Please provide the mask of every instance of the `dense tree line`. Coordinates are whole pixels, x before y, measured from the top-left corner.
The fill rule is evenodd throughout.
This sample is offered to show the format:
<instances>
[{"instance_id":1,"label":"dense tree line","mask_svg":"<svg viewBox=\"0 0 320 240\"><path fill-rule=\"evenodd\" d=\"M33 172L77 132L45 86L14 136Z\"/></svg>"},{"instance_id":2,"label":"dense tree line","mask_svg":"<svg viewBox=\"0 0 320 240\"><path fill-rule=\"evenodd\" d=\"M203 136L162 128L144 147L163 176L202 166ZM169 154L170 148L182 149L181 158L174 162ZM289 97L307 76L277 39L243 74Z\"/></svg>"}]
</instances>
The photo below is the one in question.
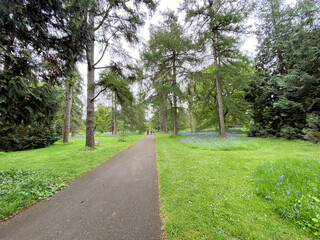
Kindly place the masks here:
<instances>
[{"instance_id":1,"label":"dense tree line","mask_svg":"<svg viewBox=\"0 0 320 240\"><path fill-rule=\"evenodd\" d=\"M269 0L260 2L259 15L261 22L258 33L259 41L257 56L255 60L256 72L255 79L250 82L246 98L251 106L251 110L254 123L250 129L249 136L273 136L282 137L290 139L305 138L316 142L320 141L319 127L320 117L320 73L319 69L320 59L320 6L314 1L304 0L298 1L296 6L287 6L282 0Z\"/></svg>"},{"instance_id":2,"label":"dense tree line","mask_svg":"<svg viewBox=\"0 0 320 240\"><path fill-rule=\"evenodd\" d=\"M129 65L129 55L124 51L123 43L135 44L139 42L138 30L144 23L146 14L142 8L151 13L157 8L156 0L132 0L101 1L91 0L16 1L0 0L0 150L6 151L27 149L48 146L62 136L64 142L68 142L69 132L84 124L81 120L83 104L79 98L82 80L75 67L77 62L85 59L87 63L86 146L94 146L94 131L111 131L116 134L118 129L143 132L147 126L146 111L151 105L152 113L149 127L166 132L171 131L175 134L186 128L193 130L216 128L220 130L221 137L226 137L226 128L251 125L248 136L274 136L294 139L303 138L316 142L320 141L320 83L319 65L320 61L320 6L311 0L299 0L296 5L287 5L284 0L255 1L255 9L250 1L236 0L210 0L206 1L184 0L180 5L179 14L169 11L163 13L163 21L150 27L150 40L145 44L141 53L141 66ZM247 32L246 21L250 13L256 9L258 46L256 58L251 62L241 53L239 39ZM95 100L105 92L109 94L110 105L100 104L95 108ZM131 89L133 83L139 79L139 94L135 97ZM104 69L96 82L94 72L98 69ZM101 55L95 58L95 49L99 45ZM184 21L178 17L181 12L185 13ZM111 56L110 60L104 62L105 56Z\"/></svg>"}]
</instances>

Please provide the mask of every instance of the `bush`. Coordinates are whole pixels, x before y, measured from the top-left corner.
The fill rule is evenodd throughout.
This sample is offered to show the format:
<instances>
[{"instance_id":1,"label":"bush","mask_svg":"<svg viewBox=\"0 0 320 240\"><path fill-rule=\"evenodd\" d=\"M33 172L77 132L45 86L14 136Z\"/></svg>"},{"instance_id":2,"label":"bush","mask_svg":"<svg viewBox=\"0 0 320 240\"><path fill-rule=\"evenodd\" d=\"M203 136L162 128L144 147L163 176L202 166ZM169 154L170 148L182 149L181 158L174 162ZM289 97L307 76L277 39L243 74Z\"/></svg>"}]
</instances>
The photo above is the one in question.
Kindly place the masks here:
<instances>
[{"instance_id":1,"label":"bush","mask_svg":"<svg viewBox=\"0 0 320 240\"><path fill-rule=\"evenodd\" d=\"M306 128L303 129L303 133L305 134L304 138L314 143L316 143L320 142L320 116L318 116L318 115L314 113L312 114L307 115L307 124Z\"/></svg>"},{"instance_id":2,"label":"bush","mask_svg":"<svg viewBox=\"0 0 320 240\"><path fill-rule=\"evenodd\" d=\"M17 151L31 149L41 148L46 147L52 144L58 140L60 136L56 134L56 130L54 126L49 127L41 125L37 123L34 123L27 126L22 125L8 128L2 130L0 140L0 151Z\"/></svg>"},{"instance_id":3,"label":"bush","mask_svg":"<svg viewBox=\"0 0 320 240\"><path fill-rule=\"evenodd\" d=\"M279 136L280 137L288 139L300 139L302 138L301 129L297 128L294 128L290 126L286 125L282 127L281 127L280 131Z\"/></svg>"},{"instance_id":4,"label":"bush","mask_svg":"<svg viewBox=\"0 0 320 240\"><path fill-rule=\"evenodd\" d=\"M266 162L257 169L254 173L254 177L253 182L257 189L257 194L264 198L272 204L277 212L284 218L295 222L303 227L308 229L316 235L320 235L320 163L316 161L307 160L280 161L275 163L270 163Z\"/></svg>"}]
</instances>

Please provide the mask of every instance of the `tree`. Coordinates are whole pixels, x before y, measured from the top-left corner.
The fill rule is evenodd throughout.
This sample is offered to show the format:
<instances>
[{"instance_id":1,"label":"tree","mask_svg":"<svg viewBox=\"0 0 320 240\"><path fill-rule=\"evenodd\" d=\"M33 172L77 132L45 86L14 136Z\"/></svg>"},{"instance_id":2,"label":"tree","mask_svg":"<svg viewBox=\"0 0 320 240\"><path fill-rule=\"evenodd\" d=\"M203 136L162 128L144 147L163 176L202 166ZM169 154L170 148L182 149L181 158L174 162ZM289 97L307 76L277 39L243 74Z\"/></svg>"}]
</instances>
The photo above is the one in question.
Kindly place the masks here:
<instances>
[{"instance_id":1,"label":"tree","mask_svg":"<svg viewBox=\"0 0 320 240\"><path fill-rule=\"evenodd\" d=\"M250 10L250 1L244 1L240 0L236 1L232 0L210 0L199 3L199 1L193 0L185 0L180 8L186 11L186 21L191 23L194 27L194 32L198 37L198 43L210 49L213 59L213 64L217 72L215 75L215 82L216 86L218 107L221 137L225 138L226 136L225 123L221 87L221 82L222 80L220 72L221 65L226 63L230 60L238 58L239 52L237 47L238 39L239 39L238 35L245 32L244 24L243 24Z\"/></svg>"},{"instance_id":2,"label":"tree","mask_svg":"<svg viewBox=\"0 0 320 240\"><path fill-rule=\"evenodd\" d=\"M105 105L101 103L99 103L95 112L95 130L102 132L105 132L111 130L111 109Z\"/></svg>"},{"instance_id":3,"label":"tree","mask_svg":"<svg viewBox=\"0 0 320 240\"><path fill-rule=\"evenodd\" d=\"M107 51L111 54L118 55L123 55L122 41L125 41L131 44L136 43L138 40L137 34L138 28L144 24L145 12L141 11L142 4L145 6L151 11L155 10L157 4L152 0L136 0L128 2L124 0L104 1L99 1L97 0L92 3L86 12L89 31L91 37L91 41L88 45L86 51L88 69L87 80L87 109L86 132L86 146L93 147L94 143L94 99L96 98L95 91L95 70L108 67L108 66L99 67L98 65ZM95 63L94 54L94 48L95 42L100 43L103 47L101 57Z\"/></svg>"},{"instance_id":4,"label":"tree","mask_svg":"<svg viewBox=\"0 0 320 240\"><path fill-rule=\"evenodd\" d=\"M301 138L310 136L310 125L314 128L313 132L318 132L317 125L313 124L314 120L319 116L320 100L320 85L319 58L320 54L318 50L319 48L320 31L318 19L320 10L318 5L313 1L305 0L299 1L297 5L293 7L287 6L283 1L277 0L268 0L261 6L260 13L260 17L262 25L259 34L259 39L258 54L256 60L256 79L250 82L246 97L247 101L251 104L254 122L248 134L252 136L274 136L292 139Z\"/></svg>"},{"instance_id":5,"label":"tree","mask_svg":"<svg viewBox=\"0 0 320 240\"><path fill-rule=\"evenodd\" d=\"M56 86L62 77L68 73L70 67L76 60L81 58L86 41L85 26L81 18L82 4L86 1L56 1L10 1L2 0L0 11L1 18L0 23L0 112L1 150L7 151L43 147L51 144L57 140L54 124L58 107Z\"/></svg>"},{"instance_id":6,"label":"tree","mask_svg":"<svg viewBox=\"0 0 320 240\"><path fill-rule=\"evenodd\" d=\"M252 68L246 59L239 61L235 61L227 65L221 65L219 73L224 80L221 85L221 89L224 105L224 114L225 122L227 127L240 126L248 125L250 118L249 114L247 113L249 108L248 104L244 99L245 89L253 74L253 70ZM202 71L193 73L189 75L189 83L186 90L189 108L195 117L197 129L204 129L212 127L219 127L219 119L217 109L218 109L216 85L212 84L211 79L215 78L216 71L214 66L210 66L203 69Z\"/></svg>"},{"instance_id":7,"label":"tree","mask_svg":"<svg viewBox=\"0 0 320 240\"><path fill-rule=\"evenodd\" d=\"M116 64L110 68L105 70L100 74L100 78L97 84L101 88L99 92L96 97L101 93L107 90L111 91L112 95L112 109L113 129L113 133L117 135L117 103L119 102L122 106L126 106L127 103L132 103L133 99L132 93L129 87L130 81L123 73L121 68Z\"/></svg>"},{"instance_id":8,"label":"tree","mask_svg":"<svg viewBox=\"0 0 320 240\"><path fill-rule=\"evenodd\" d=\"M69 142L69 136L71 125L71 117L72 103L75 101L80 102L78 101L77 100L77 95L79 94L79 90L81 90L81 87L82 79L79 72L77 68L75 67L74 69L65 80L65 85L66 89L65 94L64 115L63 128L62 139L64 143ZM78 94L76 95L72 94L74 93ZM76 106L73 108L76 109ZM74 112L75 114L75 109ZM80 117L81 119L81 114Z\"/></svg>"},{"instance_id":9,"label":"tree","mask_svg":"<svg viewBox=\"0 0 320 240\"><path fill-rule=\"evenodd\" d=\"M190 39L185 36L183 28L178 22L178 19L174 12L165 12L163 15L165 19L162 25L155 27L154 25L151 29L151 36L147 46L142 54L142 58L145 64L145 67L153 73L152 81L155 82L160 80L162 84L170 85L170 94L172 94L173 124L173 132L176 136L178 132L177 118L178 106L178 95L181 95L181 91L178 84L177 79L187 73L185 65L188 61L189 63L195 60L194 56L191 52L193 45ZM165 92L163 96L167 95ZM168 81L165 84L164 81Z\"/></svg>"}]
</instances>

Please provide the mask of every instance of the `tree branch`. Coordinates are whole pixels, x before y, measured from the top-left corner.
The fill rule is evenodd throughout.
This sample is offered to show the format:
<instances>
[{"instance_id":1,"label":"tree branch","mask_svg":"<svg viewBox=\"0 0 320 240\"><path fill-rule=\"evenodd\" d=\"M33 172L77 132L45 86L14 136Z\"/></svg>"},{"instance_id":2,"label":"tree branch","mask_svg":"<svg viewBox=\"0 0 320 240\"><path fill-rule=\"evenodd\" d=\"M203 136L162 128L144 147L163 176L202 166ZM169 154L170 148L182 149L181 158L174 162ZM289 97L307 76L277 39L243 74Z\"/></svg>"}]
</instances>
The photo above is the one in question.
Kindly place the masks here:
<instances>
[{"instance_id":1,"label":"tree branch","mask_svg":"<svg viewBox=\"0 0 320 240\"><path fill-rule=\"evenodd\" d=\"M101 90L99 92L92 100L91 98L91 102L95 100L100 94L106 90L107 90L107 87L106 87Z\"/></svg>"}]
</instances>

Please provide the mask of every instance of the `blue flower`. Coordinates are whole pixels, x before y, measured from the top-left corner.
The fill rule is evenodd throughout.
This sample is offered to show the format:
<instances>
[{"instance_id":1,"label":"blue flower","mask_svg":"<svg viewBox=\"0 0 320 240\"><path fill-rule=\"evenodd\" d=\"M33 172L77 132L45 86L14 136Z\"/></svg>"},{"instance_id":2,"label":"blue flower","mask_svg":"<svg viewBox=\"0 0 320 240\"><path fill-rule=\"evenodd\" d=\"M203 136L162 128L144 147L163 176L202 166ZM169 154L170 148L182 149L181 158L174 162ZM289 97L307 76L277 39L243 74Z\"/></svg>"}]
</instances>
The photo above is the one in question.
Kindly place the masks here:
<instances>
[{"instance_id":1,"label":"blue flower","mask_svg":"<svg viewBox=\"0 0 320 240\"><path fill-rule=\"evenodd\" d=\"M279 186L281 184L278 183L275 185Z\"/></svg>"},{"instance_id":2,"label":"blue flower","mask_svg":"<svg viewBox=\"0 0 320 240\"><path fill-rule=\"evenodd\" d=\"M307 177L308 177L308 175L304 175Z\"/></svg>"},{"instance_id":3,"label":"blue flower","mask_svg":"<svg viewBox=\"0 0 320 240\"><path fill-rule=\"evenodd\" d=\"M311 206L307 206L308 209L311 209Z\"/></svg>"},{"instance_id":4,"label":"blue flower","mask_svg":"<svg viewBox=\"0 0 320 240\"><path fill-rule=\"evenodd\" d=\"M295 191L294 190L295 194L299 193L296 191Z\"/></svg>"},{"instance_id":5,"label":"blue flower","mask_svg":"<svg viewBox=\"0 0 320 240\"><path fill-rule=\"evenodd\" d=\"M295 211L299 214L300 213L299 210L297 210Z\"/></svg>"},{"instance_id":6,"label":"blue flower","mask_svg":"<svg viewBox=\"0 0 320 240\"><path fill-rule=\"evenodd\" d=\"M311 167L310 163L308 163L308 166Z\"/></svg>"},{"instance_id":7,"label":"blue flower","mask_svg":"<svg viewBox=\"0 0 320 240\"><path fill-rule=\"evenodd\" d=\"M283 213L286 213L286 210L283 210Z\"/></svg>"},{"instance_id":8,"label":"blue flower","mask_svg":"<svg viewBox=\"0 0 320 240\"><path fill-rule=\"evenodd\" d=\"M284 175L283 175L279 177L281 181L283 179Z\"/></svg>"},{"instance_id":9,"label":"blue flower","mask_svg":"<svg viewBox=\"0 0 320 240\"><path fill-rule=\"evenodd\" d=\"M269 194L268 197L269 199L273 199L272 198Z\"/></svg>"}]
</instances>

